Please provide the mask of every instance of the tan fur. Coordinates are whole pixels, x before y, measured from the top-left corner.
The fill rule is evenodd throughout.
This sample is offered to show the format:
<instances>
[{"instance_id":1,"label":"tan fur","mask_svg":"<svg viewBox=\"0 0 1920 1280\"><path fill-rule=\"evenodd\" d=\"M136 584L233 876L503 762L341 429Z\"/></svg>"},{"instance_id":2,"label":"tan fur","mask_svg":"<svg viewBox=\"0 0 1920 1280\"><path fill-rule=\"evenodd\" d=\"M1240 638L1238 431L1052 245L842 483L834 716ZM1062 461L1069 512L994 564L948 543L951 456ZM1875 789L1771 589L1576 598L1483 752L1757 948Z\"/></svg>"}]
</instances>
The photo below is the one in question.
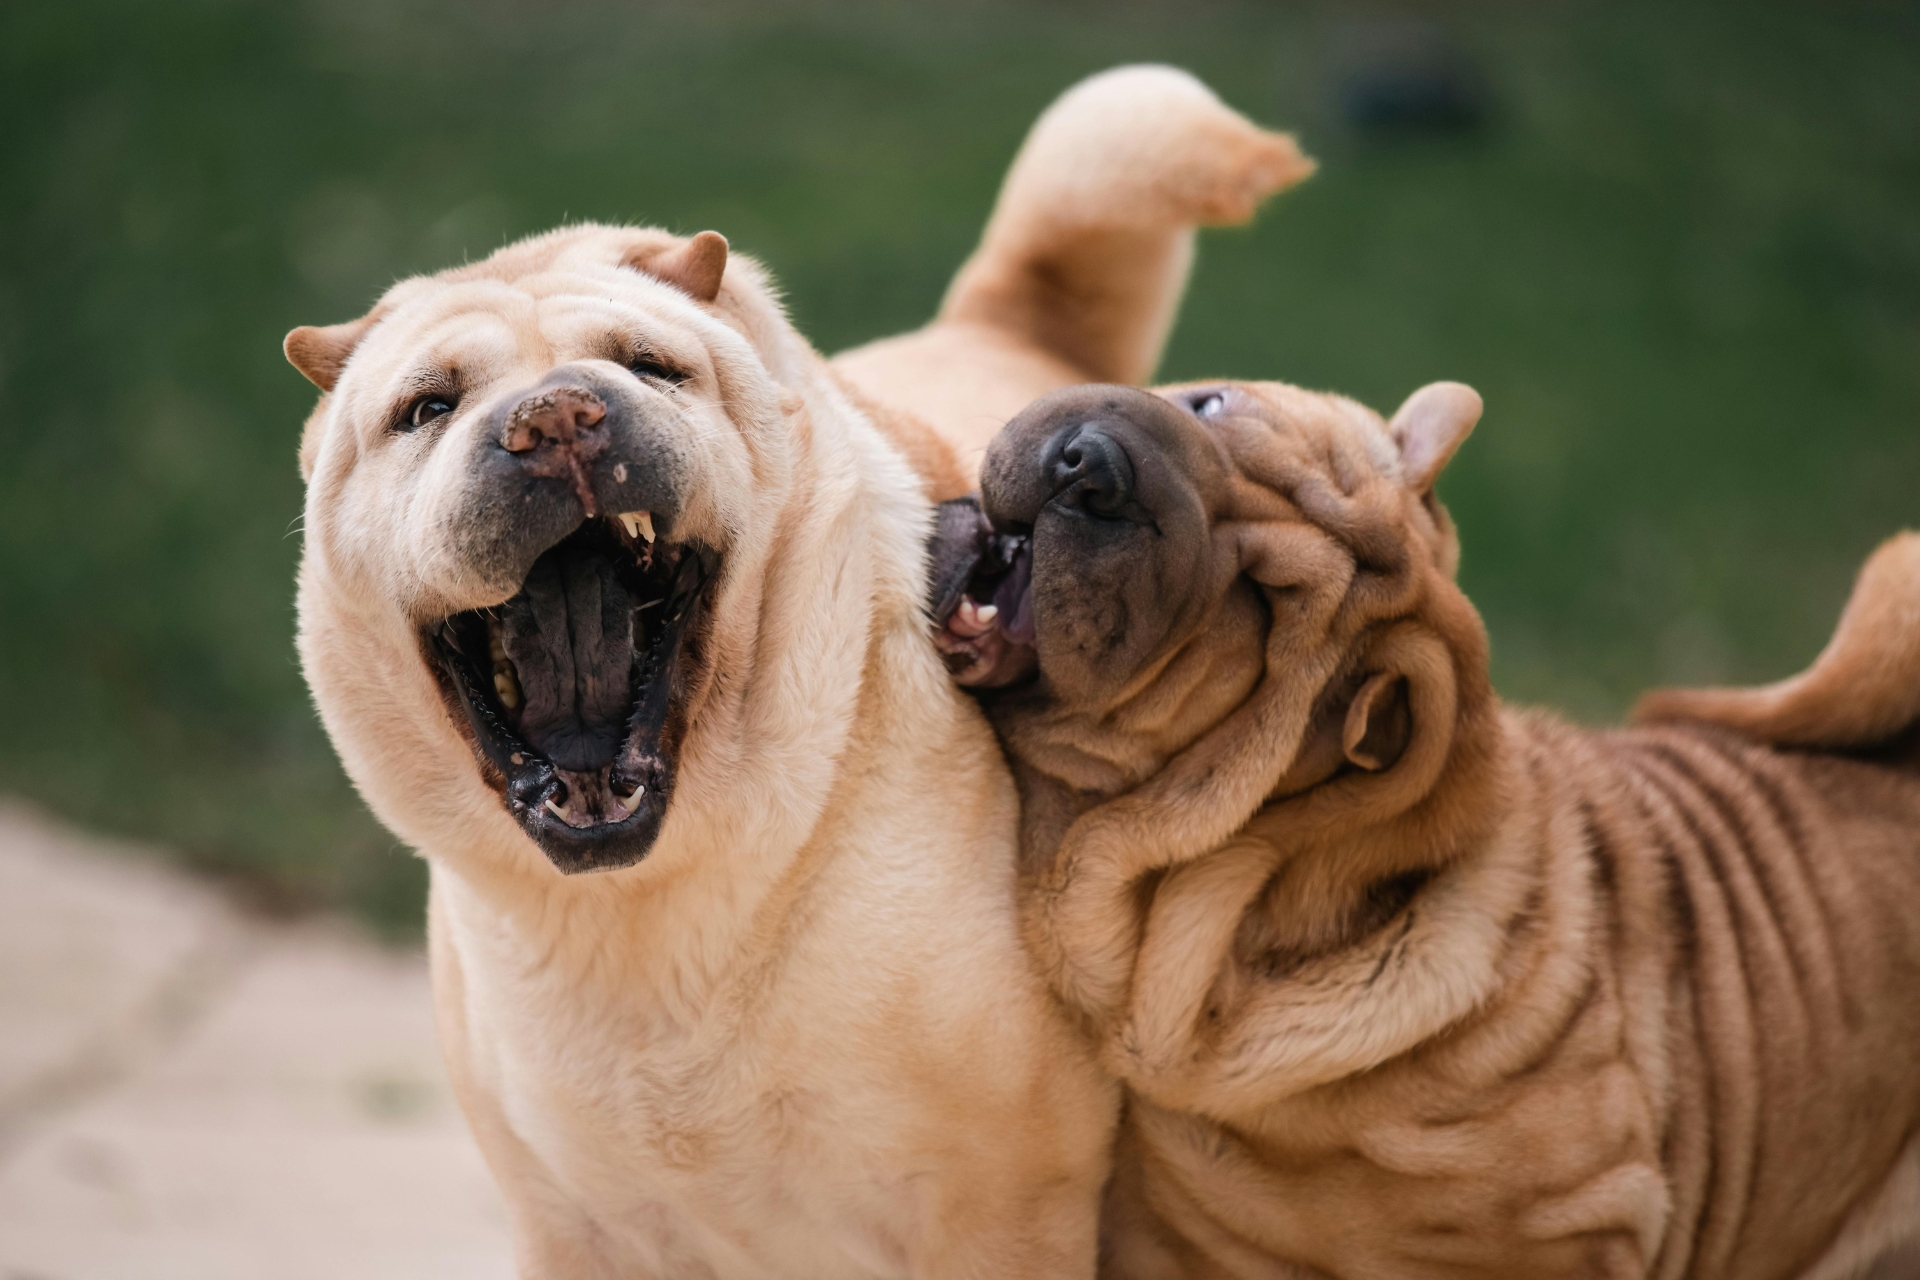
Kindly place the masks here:
<instances>
[{"instance_id":1,"label":"tan fur","mask_svg":"<svg viewBox=\"0 0 1920 1280\"><path fill-rule=\"evenodd\" d=\"M683 243L665 249L646 245L628 257L621 264L681 289L697 302L712 303L716 299L723 281L729 250L728 242L719 233L710 230L700 232Z\"/></svg>"},{"instance_id":2,"label":"tan fur","mask_svg":"<svg viewBox=\"0 0 1920 1280\"><path fill-rule=\"evenodd\" d=\"M1808 674L1769 691L1663 695L1647 704L1654 727L1597 733L1501 705L1490 688L1482 624L1452 579L1458 548L1430 481L1479 411L1466 389L1423 392L1390 425L1352 402L1281 386L1236 384L1216 421L1189 416L1189 433L1228 460L1225 481L1196 480L1208 514L1200 578L1221 584L1115 698L1089 703L1044 677L1037 691L992 708L1022 786L1029 938L1130 1090L1104 1229L1110 1275L1129 1277L1686 1277L1739 1280L1846 1275L1920 1228L1914 1150L1920 1122L1920 660L1920 536L1895 538L1868 563L1833 644ZM1373 735L1373 722L1397 702L1407 710L1402 737ZM1229 702L1187 674L1231 672ZM1249 579L1267 602L1263 613L1236 604Z\"/></svg>"},{"instance_id":3,"label":"tan fur","mask_svg":"<svg viewBox=\"0 0 1920 1280\"><path fill-rule=\"evenodd\" d=\"M332 326L300 326L289 332L283 342L283 352L289 362L323 392L331 391L354 349L379 317L375 312L356 320Z\"/></svg>"},{"instance_id":4,"label":"tan fur","mask_svg":"<svg viewBox=\"0 0 1920 1280\"><path fill-rule=\"evenodd\" d=\"M936 503L967 495L977 487L974 470L963 464L954 443L920 416L870 395L851 377L837 368L831 370L841 391L898 450L921 481L927 498Z\"/></svg>"},{"instance_id":5,"label":"tan fur","mask_svg":"<svg viewBox=\"0 0 1920 1280\"><path fill-rule=\"evenodd\" d=\"M928 397L882 352L834 371L790 328L760 267L711 238L585 225L518 242L477 264L396 285L348 341L290 339L289 354L327 388L301 446L309 486L298 645L319 710L349 772L377 814L431 863L430 943L440 1035L455 1089L511 1207L521 1273L532 1280L632 1277L1086 1276L1118 1097L1021 947L1014 896L1015 796L985 721L949 684L927 641L922 605L928 499L965 485L952 441L913 419ZM479 411L431 431L393 431L424 364L457 370L464 404L493 403L568 363L627 378L608 341L622 335L688 371L665 402L691 479L672 534L723 553L666 824L645 860L621 870L562 877L509 817L423 655L423 630L455 611L495 606L518 588L463 569L459 465ZM1130 165L1225 175L1249 162L1244 151L1175 121L1152 153L1115 131L1080 131L1072 146L1127 155ZM1040 383L995 389L1004 356L1054 368L1029 331L987 325L950 349L957 368L1005 401ZM1111 167L1076 195L1083 215L1135 195ZM1170 309L1181 282L1163 274L1155 292L1102 305ZM1076 250L1065 244L1006 271L1066 269ZM1185 77L1137 70L1116 98ZM1085 327L1135 323L1101 310Z\"/></svg>"},{"instance_id":6,"label":"tan fur","mask_svg":"<svg viewBox=\"0 0 1920 1280\"><path fill-rule=\"evenodd\" d=\"M1830 644L1806 673L1762 689L1666 690L1648 694L1635 710L1635 719L1644 723L1693 720L1714 721L1781 745L1833 748L1885 738L1920 718L1920 685L1910 674L1920 667L1920 537L1909 534L1890 540L1867 562Z\"/></svg>"},{"instance_id":7,"label":"tan fur","mask_svg":"<svg viewBox=\"0 0 1920 1280\"><path fill-rule=\"evenodd\" d=\"M980 246L954 279L935 321L917 332L876 342L836 357L835 365L879 400L911 407L956 444L969 471L1002 424L1029 401L1056 388L1087 381L1144 382L1158 362L1192 262L1194 226L1245 222L1265 198L1309 176L1314 168L1290 136L1256 129L1192 77L1165 67L1123 67L1092 77L1062 96L1036 123L1006 179Z\"/></svg>"}]
</instances>

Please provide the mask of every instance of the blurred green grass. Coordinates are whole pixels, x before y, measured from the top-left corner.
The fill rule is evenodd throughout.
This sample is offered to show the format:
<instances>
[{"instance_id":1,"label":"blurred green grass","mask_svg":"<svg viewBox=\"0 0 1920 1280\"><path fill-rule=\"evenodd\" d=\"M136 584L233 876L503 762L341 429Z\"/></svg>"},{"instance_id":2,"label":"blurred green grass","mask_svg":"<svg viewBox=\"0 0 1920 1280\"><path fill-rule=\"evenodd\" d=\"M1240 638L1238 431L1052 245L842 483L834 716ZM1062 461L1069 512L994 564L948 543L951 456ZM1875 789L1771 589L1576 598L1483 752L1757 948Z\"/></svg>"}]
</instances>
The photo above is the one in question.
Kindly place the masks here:
<instances>
[{"instance_id":1,"label":"blurred green grass","mask_svg":"<svg viewBox=\"0 0 1920 1280\"><path fill-rule=\"evenodd\" d=\"M717 228L776 270L800 326L828 351L921 322L977 233L1005 164L1036 111L1078 76L1121 61L1166 60L1193 69L1254 118L1297 129L1324 168L1248 230L1211 234L1164 375L1274 377L1350 392L1386 410L1421 381L1459 377L1486 394L1487 418L1442 485L1465 534L1465 584L1488 618L1502 691L1603 720L1654 681L1769 679L1804 663L1824 638L1856 564L1880 536L1920 521L1920 19L1912 5L1420 4L1485 70L1494 112L1478 133L1380 138L1355 134L1330 106L1353 10L1256 4L696 4L185 0L168 4L25 1L0 15L0 648L0 784L98 827L158 840L274 902L343 904L400 935L418 928L422 872L358 805L309 709L290 645L300 491L292 455L311 392L277 352L286 328L355 316L394 277L483 255L507 239L577 217Z\"/></svg>"}]
</instances>

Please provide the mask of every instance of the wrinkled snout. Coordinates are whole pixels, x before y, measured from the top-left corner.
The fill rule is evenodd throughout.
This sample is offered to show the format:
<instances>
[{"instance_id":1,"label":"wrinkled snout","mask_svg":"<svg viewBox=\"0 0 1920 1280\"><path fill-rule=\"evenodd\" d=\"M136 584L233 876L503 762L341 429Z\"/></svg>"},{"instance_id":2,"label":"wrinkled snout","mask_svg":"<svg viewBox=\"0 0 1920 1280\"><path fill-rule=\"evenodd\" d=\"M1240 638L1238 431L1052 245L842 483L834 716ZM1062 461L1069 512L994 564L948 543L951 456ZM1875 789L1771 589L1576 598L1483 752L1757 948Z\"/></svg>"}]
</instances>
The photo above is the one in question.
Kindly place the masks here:
<instances>
[{"instance_id":1,"label":"wrinkled snout","mask_svg":"<svg viewBox=\"0 0 1920 1280\"><path fill-rule=\"evenodd\" d=\"M445 514L450 540L461 549L471 577L509 591L523 583L535 559L588 520L618 520L634 533L644 526L649 536L671 537L674 520L685 502L686 470L681 442L685 430L676 408L632 381L585 362L558 365L532 386L507 392L490 405L468 440L467 468L460 501Z\"/></svg>"},{"instance_id":2,"label":"wrinkled snout","mask_svg":"<svg viewBox=\"0 0 1920 1280\"><path fill-rule=\"evenodd\" d=\"M1093 385L1065 389L1035 402L1011 421L990 447L982 471L981 508L993 528L985 535L960 521L961 561L973 564L973 577L941 622L938 645L959 683L980 689L1016 685L1036 671L1053 697L1070 688L1088 696L1123 685L1164 641L1190 600L1218 585L1208 565L1210 514L1226 485L1226 459L1205 424L1180 404L1126 386ZM936 542L935 563L952 564L953 548Z\"/></svg>"},{"instance_id":3,"label":"wrinkled snout","mask_svg":"<svg viewBox=\"0 0 1920 1280\"><path fill-rule=\"evenodd\" d=\"M564 385L530 394L513 406L507 417L501 445L510 452L535 454L544 449L578 449L584 452L604 450L606 406L599 396L581 387Z\"/></svg>"},{"instance_id":4,"label":"wrinkled snout","mask_svg":"<svg viewBox=\"0 0 1920 1280\"><path fill-rule=\"evenodd\" d=\"M564 384L535 390L507 409L499 445L515 457L528 475L568 481L589 517L598 513L590 468L608 450L607 407L601 397L583 386Z\"/></svg>"},{"instance_id":5,"label":"wrinkled snout","mask_svg":"<svg viewBox=\"0 0 1920 1280\"><path fill-rule=\"evenodd\" d=\"M1167 478L1178 479L1185 469L1186 435L1194 429L1182 411L1160 398L1127 386L1092 385L1065 389L1036 401L1010 422L989 448L983 467L982 508L998 528L1032 528L1047 507L1097 520L1153 526L1155 501Z\"/></svg>"}]
</instances>

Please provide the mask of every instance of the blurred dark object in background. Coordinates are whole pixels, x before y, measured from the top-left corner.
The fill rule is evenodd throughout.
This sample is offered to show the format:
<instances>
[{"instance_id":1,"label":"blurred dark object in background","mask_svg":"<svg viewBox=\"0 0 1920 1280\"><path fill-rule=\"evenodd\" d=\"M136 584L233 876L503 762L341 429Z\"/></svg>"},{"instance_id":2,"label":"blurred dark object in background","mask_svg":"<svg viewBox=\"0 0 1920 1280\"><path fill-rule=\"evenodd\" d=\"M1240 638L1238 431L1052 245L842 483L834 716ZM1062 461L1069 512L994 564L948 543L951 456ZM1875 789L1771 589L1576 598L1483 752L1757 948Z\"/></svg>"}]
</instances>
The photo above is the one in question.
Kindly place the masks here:
<instances>
[{"instance_id":1,"label":"blurred dark object in background","mask_svg":"<svg viewBox=\"0 0 1920 1280\"><path fill-rule=\"evenodd\" d=\"M1378 138L1476 132L1489 124L1493 107L1488 79L1478 64L1439 21L1413 18L1342 22L1333 43L1334 63L1338 67L1336 97L1341 118L1363 134Z\"/></svg>"}]
</instances>

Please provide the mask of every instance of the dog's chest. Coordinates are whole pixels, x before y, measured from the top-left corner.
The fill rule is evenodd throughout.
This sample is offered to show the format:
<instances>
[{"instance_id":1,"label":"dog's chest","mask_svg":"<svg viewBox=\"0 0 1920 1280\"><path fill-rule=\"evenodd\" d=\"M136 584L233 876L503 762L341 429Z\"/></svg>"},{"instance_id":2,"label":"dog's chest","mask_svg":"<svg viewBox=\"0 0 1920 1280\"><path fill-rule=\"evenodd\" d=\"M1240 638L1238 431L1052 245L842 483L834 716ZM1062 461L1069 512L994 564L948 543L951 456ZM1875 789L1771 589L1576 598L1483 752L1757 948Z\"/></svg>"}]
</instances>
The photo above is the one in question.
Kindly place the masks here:
<instances>
[{"instance_id":1,"label":"dog's chest","mask_svg":"<svg viewBox=\"0 0 1920 1280\"><path fill-rule=\"evenodd\" d=\"M898 1113L882 1082L835 1058L814 1027L725 1015L729 1002L717 998L704 1016L683 1023L660 1014L658 1001L602 991L584 1002L576 988L573 1012L535 991L523 991L517 1025L497 1027L498 1094L511 1126L558 1189L637 1269L734 1277L902 1275L907 1250L900 1228L917 1217L886 1117Z\"/></svg>"}]
</instances>

